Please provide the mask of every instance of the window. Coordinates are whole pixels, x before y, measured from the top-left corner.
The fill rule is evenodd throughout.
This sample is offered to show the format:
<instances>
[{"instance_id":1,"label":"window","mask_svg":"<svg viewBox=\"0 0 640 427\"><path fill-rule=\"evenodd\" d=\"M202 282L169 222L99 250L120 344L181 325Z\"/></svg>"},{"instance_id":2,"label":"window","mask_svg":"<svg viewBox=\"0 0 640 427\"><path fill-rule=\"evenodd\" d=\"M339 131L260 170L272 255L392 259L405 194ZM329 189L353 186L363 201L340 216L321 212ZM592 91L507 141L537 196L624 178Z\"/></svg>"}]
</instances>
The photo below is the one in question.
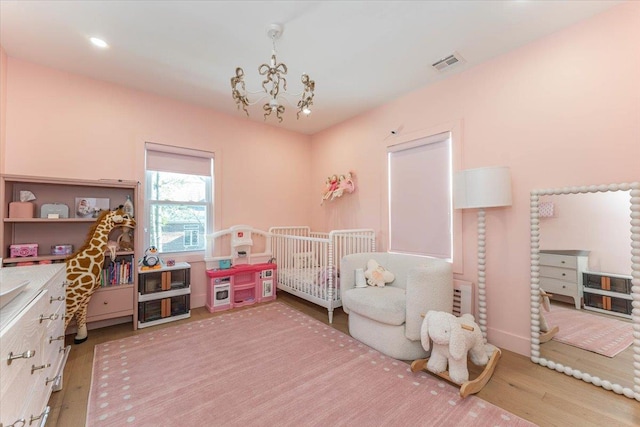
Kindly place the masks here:
<instances>
[{"instance_id":1,"label":"window","mask_svg":"<svg viewBox=\"0 0 640 427\"><path fill-rule=\"evenodd\" d=\"M212 189L213 165L213 153L146 143L146 199L147 203L146 230L147 246L156 246L160 253L177 252L205 251L205 235L212 229L213 219Z\"/></svg>"},{"instance_id":2,"label":"window","mask_svg":"<svg viewBox=\"0 0 640 427\"><path fill-rule=\"evenodd\" d=\"M388 147L389 233L389 251L415 254L453 260L452 163L452 153L451 132L446 132Z\"/></svg>"}]
</instances>

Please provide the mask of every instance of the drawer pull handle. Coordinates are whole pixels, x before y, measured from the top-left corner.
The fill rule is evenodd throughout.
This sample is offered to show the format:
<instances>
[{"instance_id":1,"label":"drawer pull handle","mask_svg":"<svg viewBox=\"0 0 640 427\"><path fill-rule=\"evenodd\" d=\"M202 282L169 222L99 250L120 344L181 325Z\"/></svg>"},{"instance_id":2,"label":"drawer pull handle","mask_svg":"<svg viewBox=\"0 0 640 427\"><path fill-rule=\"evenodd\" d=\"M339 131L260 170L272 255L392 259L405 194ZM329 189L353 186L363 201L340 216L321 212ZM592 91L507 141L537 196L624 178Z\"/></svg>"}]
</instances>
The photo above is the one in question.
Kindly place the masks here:
<instances>
[{"instance_id":1,"label":"drawer pull handle","mask_svg":"<svg viewBox=\"0 0 640 427\"><path fill-rule=\"evenodd\" d=\"M63 335L61 335L59 336L55 338L54 338L50 336L49 340L49 344L50 344L54 341L60 340L64 340L65 336Z\"/></svg>"},{"instance_id":2,"label":"drawer pull handle","mask_svg":"<svg viewBox=\"0 0 640 427\"><path fill-rule=\"evenodd\" d=\"M30 350L24 352L20 354L15 354L12 352L9 353L9 356L7 360L7 364L10 365L12 361L16 359L23 358L27 359L35 356L35 352L36 354L35 350Z\"/></svg>"},{"instance_id":3,"label":"drawer pull handle","mask_svg":"<svg viewBox=\"0 0 640 427\"><path fill-rule=\"evenodd\" d=\"M64 301L65 299L65 297L64 296L60 296L56 297L51 296L50 299L50 304L54 302L55 301Z\"/></svg>"},{"instance_id":4,"label":"drawer pull handle","mask_svg":"<svg viewBox=\"0 0 640 427\"><path fill-rule=\"evenodd\" d=\"M45 385L49 385L49 383L57 381L60 379L61 375L58 375L50 379L47 376L45 383Z\"/></svg>"},{"instance_id":5,"label":"drawer pull handle","mask_svg":"<svg viewBox=\"0 0 640 427\"><path fill-rule=\"evenodd\" d=\"M51 366L50 363L49 364L41 365L38 366L32 365L31 372L32 375L36 370L39 370L47 368Z\"/></svg>"},{"instance_id":6,"label":"drawer pull handle","mask_svg":"<svg viewBox=\"0 0 640 427\"><path fill-rule=\"evenodd\" d=\"M59 316L60 315L54 314L52 314L48 316L40 315L39 322L41 323L45 320L57 320Z\"/></svg>"},{"instance_id":7,"label":"drawer pull handle","mask_svg":"<svg viewBox=\"0 0 640 427\"><path fill-rule=\"evenodd\" d=\"M108 305L108 301L104 301L103 303L104 305Z\"/></svg>"},{"instance_id":8,"label":"drawer pull handle","mask_svg":"<svg viewBox=\"0 0 640 427\"><path fill-rule=\"evenodd\" d=\"M566 273L562 273L563 278L565 275L566 277Z\"/></svg>"},{"instance_id":9,"label":"drawer pull handle","mask_svg":"<svg viewBox=\"0 0 640 427\"><path fill-rule=\"evenodd\" d=\"M26 420L24 419L20 419L11 424L6 426L7 427L24 427L26 424Z\"/></svg>"},{"instance_id":10,"label":"drawer pull handle","mask_svg":"<svg viewBox=\"0 0 640 427\"><path fill-rule=\"evenodd\" d=\"M29 426L30 425L35 421L40 420L39 426L44 426L46 423L48 416L49 416L50 408L48 405L43 412L39 415L34 417L33 414L30 418Z\"/></svg>"}]
</instances>

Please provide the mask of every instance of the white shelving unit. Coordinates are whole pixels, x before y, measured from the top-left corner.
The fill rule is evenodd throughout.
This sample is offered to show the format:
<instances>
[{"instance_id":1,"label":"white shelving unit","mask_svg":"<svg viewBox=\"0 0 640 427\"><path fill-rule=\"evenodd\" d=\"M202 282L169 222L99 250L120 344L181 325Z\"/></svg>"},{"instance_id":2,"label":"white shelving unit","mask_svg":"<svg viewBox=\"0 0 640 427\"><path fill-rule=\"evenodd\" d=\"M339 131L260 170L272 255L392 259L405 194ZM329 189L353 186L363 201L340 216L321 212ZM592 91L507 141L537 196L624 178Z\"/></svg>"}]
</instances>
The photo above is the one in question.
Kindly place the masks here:
<instances>
[{"instance_id":1,"label":"white shelving unit","mask_svg":"<svg viewBox=\"0 0 640 427\"><path fill-rule=\"evenodd\" d=\"M181 261L173 266L163 266L159 268L146 269L140 268L138 272L138 319L137 328L143 328L174 321L190 317L190 264Z\"/></svg>"}]
</instances>

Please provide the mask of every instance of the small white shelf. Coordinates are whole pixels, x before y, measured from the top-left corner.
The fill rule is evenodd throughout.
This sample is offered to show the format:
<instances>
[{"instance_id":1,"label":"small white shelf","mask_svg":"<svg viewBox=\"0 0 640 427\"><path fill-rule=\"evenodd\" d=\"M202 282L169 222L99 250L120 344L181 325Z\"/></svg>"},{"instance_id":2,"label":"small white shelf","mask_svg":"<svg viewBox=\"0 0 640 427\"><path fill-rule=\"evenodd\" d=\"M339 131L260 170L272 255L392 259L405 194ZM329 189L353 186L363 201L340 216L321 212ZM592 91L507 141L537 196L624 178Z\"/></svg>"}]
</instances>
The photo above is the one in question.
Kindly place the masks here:
<instances>
[{"instance_id":1,"label":"small white shelf","mask_svg":"<svg viewBox=\"0 0 640 427\"><path fill-rule=\"evenodd\" d=\"M632 301L633 297L629 294L622 293L604 290L584 287L582 292L585 294L593 294L612 297L616 298L629 300Z\"/></svg>"},{"instance_id":2,"label":"small white shelf","mask_svg":"<svg viewBox=\"0 0 640 427\"><path fill-rule=\"evenodd\" d=\"M156 268L138 268L138 288L136 305L137 309L137 328L143 328L166 323L190 317L190 296L191 292L190 281L191 265L185 262L179 262L172 266L163 265ZM177 313L172 315L174 303L178 304ZM185 304L184 308L180 304Z\"/></svg>"},{"instance_id":3,"label":"small white shelf","mask_svg":"<svg viewBox=\"0 0 640 427\"><path fill-rule=\"evenodd\" d=\"M151 321L146 322L142 322L138 321L138 328L144 328L175 321L188 318L190 317L190 310L186 313L182 314Z\"/></svg>"},{"instance_id":4,"label":"small white shelf","mask_svg":"<svg viewBox=\"0 0 640 427\"><path fill-rule=\"evenodd\" d=\"M173 297L183 295L190 294L190 287L181 288L172 290L144 294L139 293L138 302L144 302Z\"/></svg>"}]
</instances>

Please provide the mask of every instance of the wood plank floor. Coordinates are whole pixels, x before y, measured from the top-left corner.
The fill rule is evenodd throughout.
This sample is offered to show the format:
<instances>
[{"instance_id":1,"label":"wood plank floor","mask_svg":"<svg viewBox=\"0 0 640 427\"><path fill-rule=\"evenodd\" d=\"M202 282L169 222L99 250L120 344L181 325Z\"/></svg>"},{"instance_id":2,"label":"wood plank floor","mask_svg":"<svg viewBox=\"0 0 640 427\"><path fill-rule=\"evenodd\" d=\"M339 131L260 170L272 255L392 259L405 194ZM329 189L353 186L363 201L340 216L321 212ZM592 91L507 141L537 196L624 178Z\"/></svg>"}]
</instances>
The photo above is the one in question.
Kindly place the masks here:
<instances>
[{"instance_id":1,"label":"wood plank floor","mask_svg":"<svg viewBox=\"0 0 640 427\"><path fill-rule=\"evenodd\" d=\"M548 342L541 345L540 348L541 356L549 360L569 366L621 385L624 387L633 388L633 378L634 374L633 359L634 353L632 345L614 357L610 358L599 354L562 343L553 339ZM631 321L625 319L582 309L581 311L589 316L594 316L601 317L631 324ZM563 307L568 309L575 310L573 301L569 304L565 304L554 301L551 302L552 307L557 306Z\"/></svg>"},{"instance_id":2,"label":"wood plank floor","mask_svg":"<svg viewBox=\"0 0 640 427\"><path fill-rule=\"evenodd\" d=\"M502 357L491 380L477 396L541 426L608 426L640 426L640 403L636 401L602 389L532 363L529 358L504 350ZM73 345L64 373L64 386L61 391L53 393L49 402L52 410L47 423L47 427L80 427L85 425L86 410L91 378L94 345L104 342L147 332L152 329L173 326L177 323L170 323L133 332L130 324L118 325L89 331L89 340L79 345ZM323 322L328 323L326 310L283 292L278 292L278 301L285 303ZM348 334L347 315L339 309L334 312L333 327ZM216 315L203 308L192 309L192 318L179 321L183 323ZM67 343L73 343L73 335L67 335ZM478 373L472 369L471 376Z\"/></svg>"}]
</instances>

